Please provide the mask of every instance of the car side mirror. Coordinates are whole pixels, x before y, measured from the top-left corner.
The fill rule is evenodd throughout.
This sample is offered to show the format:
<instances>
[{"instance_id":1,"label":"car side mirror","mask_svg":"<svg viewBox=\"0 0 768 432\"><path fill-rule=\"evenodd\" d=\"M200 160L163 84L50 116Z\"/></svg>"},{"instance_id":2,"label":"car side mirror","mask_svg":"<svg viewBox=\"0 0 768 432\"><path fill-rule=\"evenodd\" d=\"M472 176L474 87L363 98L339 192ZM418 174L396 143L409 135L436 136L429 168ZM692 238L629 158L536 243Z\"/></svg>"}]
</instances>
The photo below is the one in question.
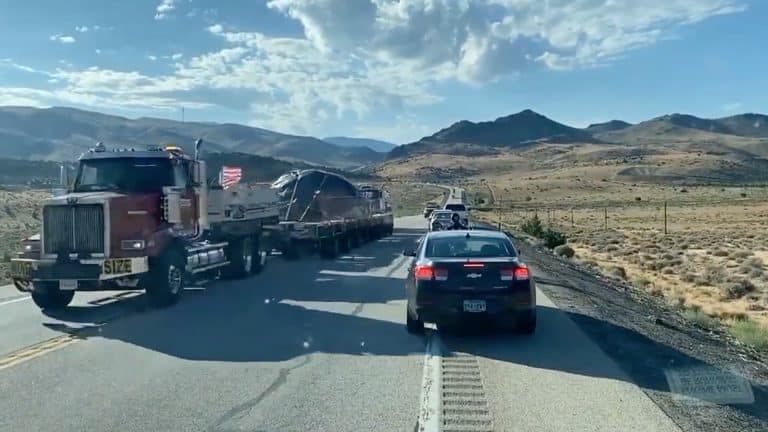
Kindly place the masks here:
<instances>
[{"instance_id":1,"label":"car side mirror","mask_svg":"<svg viewBox=\"0 0 768 432\"><path fill-rule=\"evenodd\" d=\"M416 251L412 249L407 249L403 251L402 255L405 256L415 257L416 255Z\"/></svg>"}]
</instances>

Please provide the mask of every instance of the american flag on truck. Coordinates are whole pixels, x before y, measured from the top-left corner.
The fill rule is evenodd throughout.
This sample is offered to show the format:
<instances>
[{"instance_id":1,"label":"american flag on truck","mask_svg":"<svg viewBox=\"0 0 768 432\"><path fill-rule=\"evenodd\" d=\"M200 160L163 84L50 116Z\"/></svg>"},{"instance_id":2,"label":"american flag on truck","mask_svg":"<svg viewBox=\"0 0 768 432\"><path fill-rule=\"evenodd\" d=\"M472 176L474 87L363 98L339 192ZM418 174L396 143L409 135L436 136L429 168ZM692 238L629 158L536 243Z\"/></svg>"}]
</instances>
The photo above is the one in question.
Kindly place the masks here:
<instances>
[{"instance_id":1,"label":"american flag on truck","mask_svg":"<svg viewBox=\"0 0 768 432\"><path fill-rule=\"evenodd\" d=\"M240 182L242 178L242 169L239 167L235 167L223 166L220 172L219 177L219 181L223 189L228 189Z\"/></svg>"}]
</instances>

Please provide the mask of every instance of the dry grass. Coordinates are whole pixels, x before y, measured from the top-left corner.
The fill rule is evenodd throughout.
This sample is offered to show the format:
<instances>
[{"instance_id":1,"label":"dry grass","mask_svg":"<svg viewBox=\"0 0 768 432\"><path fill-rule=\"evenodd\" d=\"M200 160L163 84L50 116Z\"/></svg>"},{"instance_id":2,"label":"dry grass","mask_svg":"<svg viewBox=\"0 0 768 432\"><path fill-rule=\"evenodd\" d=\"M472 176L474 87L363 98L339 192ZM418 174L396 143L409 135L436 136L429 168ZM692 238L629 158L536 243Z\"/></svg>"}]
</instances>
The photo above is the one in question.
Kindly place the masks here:
<instances>
[{"instance_id":1,"label":"dry grass","mask_svg":"<svg viewBox=\"0 0 768 432\"><path fill-rule=\"evenodd\" d=\"M49 191L25 190L12 191L8 190L0 190L0 237L0 283L5 284L10 282L6 277L10 259L19 249L21 239L37 232L40 225L40 202L50 195Z\"/></svg>"},{"instance_id":2,"label":"dry grass","mask_svg":"<svg viewBox=\"0 0 768 432\"><path fill-rule=\"evenodd\" d=\"M682 203L668 204L668 234L663 231L663 206L649 200L639 203L629 194L612 195L607 230L604 225L605 209L597 205L574 209L572 224L570 209L559 208L553 213L541 208L536 210L544 222L566 233L579 261L601 269L605 274L617 277L616 267L623 268L627 279L637 287L674 305L696 310L695 314L728 321L748 320L768 332L768 273L765 268L768 256L768 201L757 200L735 204L726 198L730 192L721 188L709 188L710 196L699 204L687 200ZM534 211L518 207L503 212L504 222L516 226ZM503 184L495 187L503 189Z\"/></svg>"}]
</instances>

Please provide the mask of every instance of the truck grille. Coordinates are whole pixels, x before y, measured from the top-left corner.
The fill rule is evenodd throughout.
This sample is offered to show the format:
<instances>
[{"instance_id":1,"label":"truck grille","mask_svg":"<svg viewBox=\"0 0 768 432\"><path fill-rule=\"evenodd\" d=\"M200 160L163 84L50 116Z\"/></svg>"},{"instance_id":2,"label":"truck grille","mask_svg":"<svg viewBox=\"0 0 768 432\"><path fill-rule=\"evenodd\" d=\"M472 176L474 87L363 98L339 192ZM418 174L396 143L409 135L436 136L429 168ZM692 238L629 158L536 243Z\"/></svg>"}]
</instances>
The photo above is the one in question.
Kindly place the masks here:
<instances>
[{"instance_id":1,"label":"truck grille","mask_svg":"<svg viewBox=\"0 0 768 432\"><path fill-rule=\"evenodd\" d=\"M90 204L86 205L62 206L45 206L43 213L43 239L44 253L50 254L55 253L104 253L104 215L103 206L99 204Z\"/></svg>"}]
</instances>

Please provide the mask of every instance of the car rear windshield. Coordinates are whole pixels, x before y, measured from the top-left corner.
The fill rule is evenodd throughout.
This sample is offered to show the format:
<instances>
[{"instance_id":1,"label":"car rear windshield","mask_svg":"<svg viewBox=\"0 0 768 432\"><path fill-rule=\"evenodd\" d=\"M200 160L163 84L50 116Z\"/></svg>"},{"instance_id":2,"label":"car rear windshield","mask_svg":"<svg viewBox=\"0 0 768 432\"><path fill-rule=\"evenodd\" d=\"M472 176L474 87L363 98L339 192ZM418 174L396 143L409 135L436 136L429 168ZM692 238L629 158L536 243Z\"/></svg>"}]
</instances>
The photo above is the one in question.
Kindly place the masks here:
<instances>
[{"instance_id":1,"label":"car rear windshield","mask_svg":"<svg viewBox=\"0 0 768 432\"><path fill-rule=\"evenodd\" d=\"M470 236L455 236L429 239L426 245L425 256L431 258L440 258L485 257L489 258L496 257L513 257L517 256L514 248L508 240L496 237Z\"/></svg>"},{"instance_id":2,"label":"car rear windshield","mask_svg":"<svg viewBox=\"0 0 768 432\"><path fill-rule=\"evenodd\" d=\"M451 219L452 215L452 213L437 213L433 216L437 219Z\"/></svg>"},{"instance_id":3,"label":"car rear windshield","mask_svg":"<svg viewBox=\"0 0 768 432\"><path fill-rule=\"evenodd\" d=\"M465 205L461 204L449 204L445 206L446 211L447 210L456 211L465 211L466 209Z\"/></svg>"}]
</instances>

